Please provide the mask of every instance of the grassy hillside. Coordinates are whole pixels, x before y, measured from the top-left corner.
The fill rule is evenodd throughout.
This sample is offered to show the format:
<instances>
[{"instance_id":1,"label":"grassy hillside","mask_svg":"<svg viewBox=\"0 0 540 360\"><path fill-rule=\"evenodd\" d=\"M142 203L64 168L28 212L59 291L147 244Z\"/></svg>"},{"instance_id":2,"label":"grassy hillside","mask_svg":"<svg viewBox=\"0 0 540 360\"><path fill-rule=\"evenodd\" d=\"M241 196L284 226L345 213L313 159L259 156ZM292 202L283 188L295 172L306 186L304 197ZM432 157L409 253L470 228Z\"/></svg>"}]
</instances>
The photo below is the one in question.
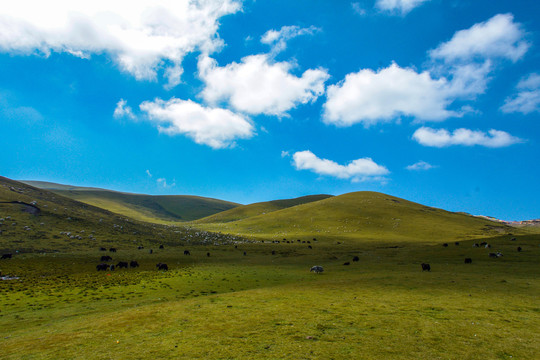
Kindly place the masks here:
<instances>
[{"instance_id":1,"label":"grassy hillside","mask_svg":"<svg viewBox=\"0 0 540 360\"><path fill-rule=\"evenodd\" d=\"M320 239L331 238L398 241L448 241L448 239L464 239L496 235L519 230L508 226L472 216L429 207L380 193L370 192L354 192L263 214L228 223L196 224L209 229L277 240L290 237L315 238Z\"/></svg>"},{"instance_id":2,"label":"grassy hillside","mask_svg":"<svg viewBox=\"0 0 540 360\"><path fill-rule=\"evenodd\" d=\"M321 200L331 197L331 195L311 195L292 199L278 200L257 203L241 206L200 219L194 222L195 224L204 223L224 223L243 219L259 215L263 215L267 213L303 204Z\"/></svg>"},{"instance_id":3,"label":"grassy hillside","mask_svg":"<svg viewBox=\"0 0 540 360\"><path fill-rule=\"evenodd\" d=\"M98 207L142 221L158 223L195 220L236 207L240 204L215 199L193 196L175 195L155 196L149 195L124 193L101 189L76 187L36 181L25 181L25 183L37 187L47 189L60 195Z\"/></svg>"},{"instance_id":4,"label":"grassy hillside","mask_svg":"<svg viewBox=\"0 0 540 360\"><path fill-rule=\"evenodd\" d=\"M155 247L159 244L201 243L228 240L225 235L210 234L181 227L168 226L146 223L128 218L124 216L41 189L2 177L0 177L0 251L25 253L32 252L59 252L87 250L102 247L135 248L139 245L151 246Z\"/></svg>"}]
</instances>

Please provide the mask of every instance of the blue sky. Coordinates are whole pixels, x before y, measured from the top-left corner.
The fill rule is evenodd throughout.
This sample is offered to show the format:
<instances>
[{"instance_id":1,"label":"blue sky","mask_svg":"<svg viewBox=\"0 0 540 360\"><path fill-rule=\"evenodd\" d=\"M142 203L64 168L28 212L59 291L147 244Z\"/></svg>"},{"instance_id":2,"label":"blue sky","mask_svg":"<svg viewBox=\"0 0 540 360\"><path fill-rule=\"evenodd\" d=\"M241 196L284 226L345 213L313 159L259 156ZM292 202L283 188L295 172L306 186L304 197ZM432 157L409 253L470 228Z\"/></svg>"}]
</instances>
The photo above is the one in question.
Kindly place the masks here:
<instances>
[{"instance_id":1,"label":"blue sky","mask_svg":"<svg viewBox=\"0 0 540 360\"><path fill-rule=\"evenodd\" d=\"M539 202L540 108L540 4L535 1L432 0L308 1L255 0L156 1L136 0L128 3L97 0L90 3L54 0L46 2L23 0L0 9L0 123L2 128L0 174L13 179L39 180L149 194L191 194L245 203L323 193L336 195L354 191L378 191L435 207L514 220L540 218Z\"/></svg>"}]
</instances>

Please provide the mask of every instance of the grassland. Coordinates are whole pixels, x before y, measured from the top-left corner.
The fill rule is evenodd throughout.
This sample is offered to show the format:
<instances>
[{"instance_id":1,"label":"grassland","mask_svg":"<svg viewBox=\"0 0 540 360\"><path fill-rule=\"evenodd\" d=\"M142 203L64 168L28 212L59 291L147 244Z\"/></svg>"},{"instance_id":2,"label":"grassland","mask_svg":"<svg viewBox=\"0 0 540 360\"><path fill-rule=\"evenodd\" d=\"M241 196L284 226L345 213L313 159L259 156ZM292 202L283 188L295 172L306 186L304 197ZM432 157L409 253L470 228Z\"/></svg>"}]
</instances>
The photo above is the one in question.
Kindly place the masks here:
<instances>
[{"instance_id":1,"label":"grassland","mask_svg":"<svg viewBox=\"0 0 540 360\"><path fill-rule=\"evenodd\" d=\"M504 227L493 228L462 215L433 210L381 194L374 194L364 212L371 211L372 223L385 226L390 218L418 222L392 237L385 232L346 234L348 221L327 222L329 232L324 234L291 228L289 242L275 242L264 222L259 224L260 234L251 238L206 232L197 229L143 223L5 179L0 179L0 201L36 201L42 211L37 215L25 213L21 204L0 203L0 218L12 217L16 225L4 220L0 228L0 250L14 253L12 260L0 260L0 272L12 280L0 280L0 358L9 359L349 359L540 359L540 267L540 235ZM328 202L326 218L346 214L331 199L357 211L358 193L350 203L337 197L266 213L284 221L293 209ZM95 267L104 253L113 256L112 262L138 260L140 268L98 272ZM453 225L457 228L434 237L418 228ZM326 270L321 275L308 272L312 265L321 265ZM117 253L98 251L100 245L118 247ZM68 230L74 234L86 234L80 239L57 235ZM156 271L156 262L168 263L170 271ZM421 272L421 262L430 262L432 272ZM297 216L293 224L305 226L312 223ZM375 218L375 212L383 209L396 212ZM489 243L492 248L472 247L481 240ZM490 259L488 253L499 251L505 256ZM464 264L464 257L471 257L473 264ZM350 261L357 255L359 262Z\"/></svg>"},{"instance_id":2,"label":"grassland","mask_svg":"<svg viewBox=\"0 0 540 360\"><path fill-rule=\"evenodd\" d=\"M291 199L277 200L265 202L261 202L237 207L199 219L193 222L196 224L215 223L224 223L241 220L260 215L264 215L271 212L288 208L308 203L320 201L332 197L329 195L312 195Z\"/></svg>"},{"instance_id":3,"label":"grassland","mask_svg":"<svg viewBox=\"0 0 540 360\"><path fill-rule=\"evenodd\" d=\"M444 242L450 239L471 239L521 231L502 224L460 213L454 213L426 206L384 194L373 192L355 192L303 204L249 217L236 221L211 223L203 219L193 224L208 230L220 231L258 238L277 240L284 238L312 237L353 242L361 241L382 241L397 242L401 241ZM206 219L220 219L218 214Z\"/></svg>"},{"instance_id":4,"label":"grassland","mask_svg":"<svg viewBox=\"0 0 540 360\"><path fill-rule=\"evenodd\" d=\"M101 189L79 187L36 181L27 181L24 183L35 187L50 191L59 195L141 221L157 223L170 223L182 221L190 221L202 218L237 207L239 204L216 199L195 196L181 195L169 195L157 196L125 193Z\"/></svg>"}]
</instances>

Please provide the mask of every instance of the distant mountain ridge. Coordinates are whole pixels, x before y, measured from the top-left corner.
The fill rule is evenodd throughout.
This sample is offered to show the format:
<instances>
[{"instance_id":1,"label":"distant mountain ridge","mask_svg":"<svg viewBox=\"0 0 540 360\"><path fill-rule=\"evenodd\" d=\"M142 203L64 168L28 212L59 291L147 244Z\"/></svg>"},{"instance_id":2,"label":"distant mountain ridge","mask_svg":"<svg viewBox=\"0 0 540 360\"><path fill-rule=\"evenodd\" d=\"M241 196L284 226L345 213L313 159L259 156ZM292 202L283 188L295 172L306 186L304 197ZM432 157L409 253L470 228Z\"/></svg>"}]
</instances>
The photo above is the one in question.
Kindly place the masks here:
<instances>
[{"instance_id":1,"label":"distant mountain ridge","mask_svg":"<svg viewBox=\"0 0 540 360\"><path fill-rule=\"evenodd\" d=\"M212 215L239 206L240 204L217 199L186 195L151 195L127 193L97 188L72 186L39 181L30 181L26 180L21 182L31 186L47 190L66 197L139 220L149 222L168 222L191 221Z\"/></svg>"}]
</instances>

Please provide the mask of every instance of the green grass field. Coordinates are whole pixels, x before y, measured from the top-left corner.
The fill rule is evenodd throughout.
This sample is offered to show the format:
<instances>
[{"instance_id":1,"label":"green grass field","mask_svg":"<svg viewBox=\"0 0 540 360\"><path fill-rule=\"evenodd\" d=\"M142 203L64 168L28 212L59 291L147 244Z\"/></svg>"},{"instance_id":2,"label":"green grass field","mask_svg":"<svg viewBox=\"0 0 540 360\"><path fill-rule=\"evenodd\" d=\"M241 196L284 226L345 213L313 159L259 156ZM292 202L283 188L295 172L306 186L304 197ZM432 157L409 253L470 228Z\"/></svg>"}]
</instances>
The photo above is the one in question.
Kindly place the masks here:
<instances>
[{"instance_id":1,"label":"green grass field","mask_svg":"<svg viewBox=\"0 0 540 360\"><path fill-rule=\"evenodd\" d=\"M459 214L454 214L374 193L361 207L359 194L325 199L264 214L279 222L279 231L286 231L288 242L275 242L270 221L254 222L255 216L222 225L222 235L191 228L143 223L2 178L0 182L0 201L36 201L42 212L36 216L24 212L22 204L0 203L0 251L13 254L13 258L0 260L0 270L5 280L0 280L0 359L331 359L540 359L540 235ZM102 254L114 257L112 262L138 260L140 268L96 272ZM312 222L293 212L313 215L324 233L313 231ZM372 218L371 234L367 235L369 227L350 222L354 218L362 225L367 217ZM225 234L235 225L245 237ZM323 274L309 273L313 265L324 266ZM157 271L155 263L167 263L170 271ZM81 240L59 235L65 231L82 236ZM99 251L100 246L119 248L116 253ZM431 264L431 272L420 270L423 262ZM485 240L492 248L472 246ZM501 252L504 256L491 259L489 252ZM400 218L399 228L385 229ZM472 258L472 264L463 264L466 257Z\"/></svg>"}]
</instances>

